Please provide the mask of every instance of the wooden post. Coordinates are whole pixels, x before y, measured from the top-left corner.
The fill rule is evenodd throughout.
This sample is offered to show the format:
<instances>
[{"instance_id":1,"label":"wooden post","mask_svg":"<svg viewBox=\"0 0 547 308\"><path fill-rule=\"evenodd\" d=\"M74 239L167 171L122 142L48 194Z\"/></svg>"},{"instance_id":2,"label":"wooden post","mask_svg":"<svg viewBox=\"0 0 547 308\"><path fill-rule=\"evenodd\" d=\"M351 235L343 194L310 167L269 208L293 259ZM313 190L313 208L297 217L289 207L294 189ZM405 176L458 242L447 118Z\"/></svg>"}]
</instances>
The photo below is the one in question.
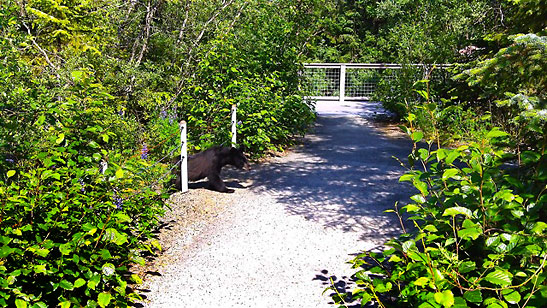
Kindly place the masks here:
<instances>
[{"instance_id":1,"label":"wooden post","mask_svg":"<svg viewBox=\"0 0 547 308\"><path fill-rule=\"evenodd\" d=\"M340 82L339 87L340 85L339 92L339 102L342 103L344 102L345 93L345 89L346 71L346 66L345 64L341 64L340 67Z\"/></svg>"},{"instance_id":2,"label":"wooden post","mask_svg":"<svg viewBox=\"0 0 547 308\"><path fill-rule=\"evenodd\" d=\"M231 145L232 147L236 147L237 143L237 108L236 104L233 104L231 110L231 134L232 132Z\"/></svg>"},{"instance_id":3,"label":"wooden post","mask_svg":"<svg viewBox=\"0 0 547 308\"><path fill-rule=\"evenodd\" d=\"M180 127L181 135L181 163L181 191L183 192L187 192L188 190L188 170L187 163L188 165L187 144L187 126L185 121L181 121L179 127Z\"/></svg>"}]
</instances>

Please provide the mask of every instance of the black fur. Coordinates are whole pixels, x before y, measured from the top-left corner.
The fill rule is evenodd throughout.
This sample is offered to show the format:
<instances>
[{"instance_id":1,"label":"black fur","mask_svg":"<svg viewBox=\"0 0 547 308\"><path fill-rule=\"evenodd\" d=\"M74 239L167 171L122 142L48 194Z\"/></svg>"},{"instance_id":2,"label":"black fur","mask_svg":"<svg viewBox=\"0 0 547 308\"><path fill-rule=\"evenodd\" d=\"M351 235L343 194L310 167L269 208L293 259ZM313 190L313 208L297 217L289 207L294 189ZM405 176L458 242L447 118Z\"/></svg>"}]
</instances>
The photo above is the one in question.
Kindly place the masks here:
<instances>
[{"instance_id":1,"label":"black fur","mask_svg":"<svg viewBox=\"0 0 547 308\"><path fill-rule=\"evenodd\" d=\"M208 179L210 188L216 191L222 192L233 193L234 189L228 189L220 177L222 167L226 165L232 165L240 169L248 169L249 165L248 161L243 152L239 149L232 147L224 147L216 146L209 149L188 157L188 181L196 181L207 177ZM175 187L180 190L181 188L181 183L180 168L175 181Z\"/></svg>"}]
</instances>

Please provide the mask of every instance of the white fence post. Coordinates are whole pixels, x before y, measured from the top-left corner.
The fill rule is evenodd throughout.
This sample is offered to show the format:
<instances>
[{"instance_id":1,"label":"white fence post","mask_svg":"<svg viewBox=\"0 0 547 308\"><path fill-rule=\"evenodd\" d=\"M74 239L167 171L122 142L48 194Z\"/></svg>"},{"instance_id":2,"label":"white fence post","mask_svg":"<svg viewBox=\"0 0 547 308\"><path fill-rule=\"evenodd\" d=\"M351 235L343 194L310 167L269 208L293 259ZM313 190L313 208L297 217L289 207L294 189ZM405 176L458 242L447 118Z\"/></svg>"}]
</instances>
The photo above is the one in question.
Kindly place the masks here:
<instances>
[{"instance_id":1,"label":"white fence post","mask_svg":"<svg viewBox=\"0 0 547 308\"><path fill-rule=\"evenodd\" d=\"M231 146L234 147L237 145L237 108L236 104L233 104L231 110L231 131L232 135L231 142Z\"/></svg>"},{"instance_id":2,"label":"white fence post","mask_svg":"<svg viewBox=\"0 0 547 308\"><path fill-rule=\"evenodd\" d=\"M180 127L181 135L180 142L181 140L181 191L183 192L187 192L188 190L188 169L187 165L188 161L187 148L187 126L185 121L181 121L179 127Z\"/></svg>"},{"instance_id":3,"label":"white fence post","mask_svg":"<svg viewBox=\"0 0 547 308\"><path fill-rule=\"evenodd\" d=\"M340 67L340 79L339 98L339 102L342 103L344 102L345 92L346 71L346 66L345 64L341 64Z\"/></svg>"}]
</instances>

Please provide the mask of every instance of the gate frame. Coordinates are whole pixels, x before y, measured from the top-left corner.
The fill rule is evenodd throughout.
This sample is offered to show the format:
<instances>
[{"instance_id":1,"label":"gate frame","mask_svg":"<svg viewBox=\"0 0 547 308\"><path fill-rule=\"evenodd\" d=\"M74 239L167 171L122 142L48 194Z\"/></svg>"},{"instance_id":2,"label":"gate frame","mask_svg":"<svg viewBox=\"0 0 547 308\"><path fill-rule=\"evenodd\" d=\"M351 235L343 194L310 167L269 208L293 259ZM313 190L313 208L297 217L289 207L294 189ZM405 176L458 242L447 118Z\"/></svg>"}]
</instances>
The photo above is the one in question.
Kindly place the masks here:
<instances>
[{"instance_id":1,"label":"gate frame","mask_svg":"<svg viewBox=\"0 0 547 308\"><path fill-rule=\"evenodd\" d=\"M346 68L377 69L402 69L404 65L392 63L304 63L304 68L322 68L327 69L338 68L340 72L339 85L339 96L307 96L306 99L319 100L326 100L339 101L341 104L345 101L358 101L369 100L371 97L346 97L345 94ZM446 68L450 66L450 64L409 64L412 66L419 66L428 67L435 66L441 68Z\"/></svg>"}]
</instances>

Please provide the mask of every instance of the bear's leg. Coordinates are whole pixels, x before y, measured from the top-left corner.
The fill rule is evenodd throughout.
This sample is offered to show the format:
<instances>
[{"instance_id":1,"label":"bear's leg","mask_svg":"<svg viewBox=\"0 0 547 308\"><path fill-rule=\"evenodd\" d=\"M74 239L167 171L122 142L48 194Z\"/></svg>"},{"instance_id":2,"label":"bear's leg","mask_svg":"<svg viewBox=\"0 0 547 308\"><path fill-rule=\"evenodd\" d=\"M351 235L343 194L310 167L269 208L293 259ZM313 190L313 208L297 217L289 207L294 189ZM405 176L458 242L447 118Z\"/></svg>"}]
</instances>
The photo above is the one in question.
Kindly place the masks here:
<instances>
[{"instance_id":1,"label":"bear's leg","mask_svg":"<svg viewBox=\"0 0 547 308\"><path fill-rule=\"evenodd\" d=\"M212 189L216 191L229 193L233 193L235 191L232 189L228 189L225 184L221 179L219 174L212 174L208 176L209 184Z\"/></svg>"}]
</instances>

